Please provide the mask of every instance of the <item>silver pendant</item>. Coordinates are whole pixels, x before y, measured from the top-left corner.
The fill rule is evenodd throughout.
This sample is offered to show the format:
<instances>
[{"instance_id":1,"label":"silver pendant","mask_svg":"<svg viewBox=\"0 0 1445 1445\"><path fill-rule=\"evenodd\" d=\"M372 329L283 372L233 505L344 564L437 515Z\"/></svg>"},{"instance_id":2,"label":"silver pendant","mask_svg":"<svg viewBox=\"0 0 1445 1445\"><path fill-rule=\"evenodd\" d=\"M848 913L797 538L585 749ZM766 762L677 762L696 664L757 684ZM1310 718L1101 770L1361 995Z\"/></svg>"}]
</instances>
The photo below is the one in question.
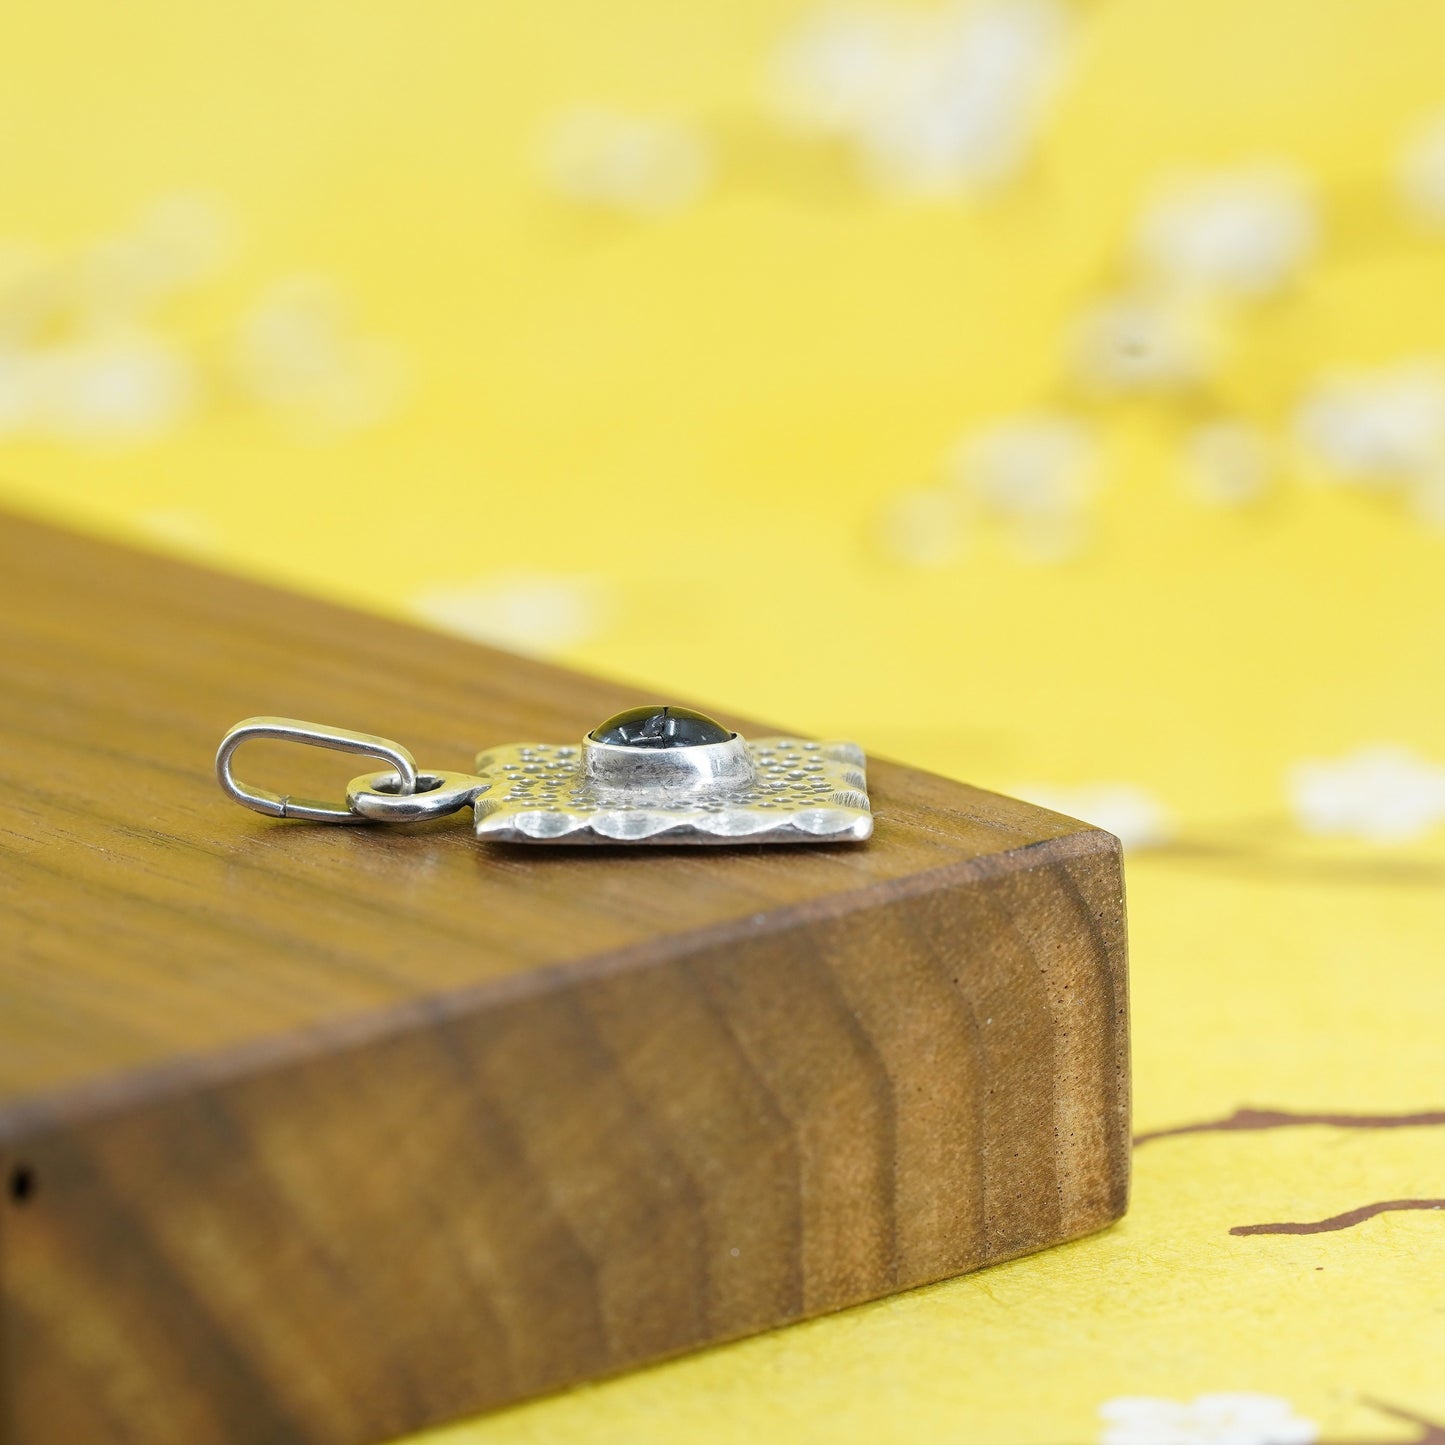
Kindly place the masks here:
<instances>
[{"instance_id":1,"label":"silver pendant","mask_svg":"<svg viewBox=\"0 0 1445 1445\"><path fill-rule=\"evenodd\" d=\"M217 753L216 770L220 786L235 801L269 816L338 823L411 822L447 815L471 804L478 838L488 841L574 845L697 845L863 841L873 832L863 752L855 743L774 737L749 741L699 713L676 707L640 707L618 714L593 730L577 746L536 743L508 744L479 753L474 775L420 771L408 750L385 738L284 718L248 718L228 731ZM375 757L391 767L351 780L344 805L285 796L247 787L234 778L230 759L251 738L283 739Z\"/></svg>"}]
</instances>

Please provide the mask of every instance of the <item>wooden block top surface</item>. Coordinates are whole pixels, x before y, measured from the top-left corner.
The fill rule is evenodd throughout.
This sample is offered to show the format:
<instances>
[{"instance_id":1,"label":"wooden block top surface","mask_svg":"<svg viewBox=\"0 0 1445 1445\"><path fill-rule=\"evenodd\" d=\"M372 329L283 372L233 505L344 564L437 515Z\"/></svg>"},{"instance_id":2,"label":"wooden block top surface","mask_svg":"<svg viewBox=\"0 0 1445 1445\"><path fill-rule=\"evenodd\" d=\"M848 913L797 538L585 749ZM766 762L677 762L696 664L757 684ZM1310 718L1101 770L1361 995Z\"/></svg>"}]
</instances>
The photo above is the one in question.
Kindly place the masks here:
<instances>
[{"instance_id":1,"label":"wooden block top surface","mask_svg":"<svg viewBox=\"0 0 1445 1445\"><path fill-rule=\"evenodd\" d=\"M936 885L941 871L1017 867L1019 850L1040 849L1054 859L1116 846L1108 835L1036 807L869 758L876 833L867 845L723 849L567 850L480 845L463 818L396 829L278 823L241 810L217 790L211 760L224 729L251 713L293 715L385 735L408 745L422 767L468 771L477 748L517 740L574 741L615 709L654 698L630 688L17 519L0 521L0 767L0 880L7 927L0 951L0 1142L44 1118L101 1108L183 1077L246 1069L353 1036L369 1036L494 993L543 988L562 971L628 968L694 940L775 927ZM292 747L267 758L259 744L241 754L243 776L293 792L337 793L359 760ZM722 720L753 733L758 725L724 714Z\"/></svg>"}]
</instances>

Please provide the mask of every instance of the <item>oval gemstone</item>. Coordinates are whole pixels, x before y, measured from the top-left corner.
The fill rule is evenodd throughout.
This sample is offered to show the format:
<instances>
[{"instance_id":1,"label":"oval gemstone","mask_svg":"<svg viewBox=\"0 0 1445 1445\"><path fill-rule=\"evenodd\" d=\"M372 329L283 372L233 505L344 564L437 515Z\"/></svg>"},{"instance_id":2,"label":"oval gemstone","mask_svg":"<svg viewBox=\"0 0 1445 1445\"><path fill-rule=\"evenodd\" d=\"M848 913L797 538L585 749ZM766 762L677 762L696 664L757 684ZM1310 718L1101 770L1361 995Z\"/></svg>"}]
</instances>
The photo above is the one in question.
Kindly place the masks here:
<instances>
[{"instance_id":1,"label":"oval gemstone","mask_svg":"<svg viewBox=\"0 0 1445 1445\"><path fill-rule=\"evenodd\" d=\"M598 743L650 749L663 749L714 744L729 741L734 735L711 718L694 710L672 706L649 706L645 705L620 712L597 727L589 736Z\"/></svg>"}]
</instances>

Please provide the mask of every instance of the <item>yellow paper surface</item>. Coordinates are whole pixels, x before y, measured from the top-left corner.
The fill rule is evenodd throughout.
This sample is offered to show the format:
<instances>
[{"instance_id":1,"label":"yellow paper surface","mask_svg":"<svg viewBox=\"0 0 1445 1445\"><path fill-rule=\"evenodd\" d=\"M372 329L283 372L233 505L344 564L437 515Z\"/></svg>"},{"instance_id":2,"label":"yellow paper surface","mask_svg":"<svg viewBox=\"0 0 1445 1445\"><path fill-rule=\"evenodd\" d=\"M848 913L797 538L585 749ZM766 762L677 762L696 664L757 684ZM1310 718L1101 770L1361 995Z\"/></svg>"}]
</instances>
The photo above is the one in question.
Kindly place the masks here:
<instances>
[{"instance_id":1,"label":"yellow paper surface","mask_svg":"<svg viewBox=\"0 0 1445 1445\"><path fill-rule=\"evenodd\" d=\"M925 199L880 194L843 145L784 134L765 104L767 60L810 11L785 2L450 5L60 3L11 9L0 54L0 494L8 504L389 613L499 631L569 662L639 680L639 693L711 700L995 788L1133 787L1168 811L1167 841L1129 854L1137 1127L1142 1133L1228 1118L1241 1108L1366 1119L1174 1135L1140 1146L1130 1215L1107 1234L965 1278L434 1433L428 1445L852 1442L1148 1443L1105 1408L1122 1397L1153 1397L1157 1440L1267 1445L1268 1433L1224 1435L1204 1395L1263 1393L1300 1440L1411 1441L1445 1425L1445 1209L1399 1208L1319 1233L1236 1235L1240 1225L1317 1222L1380 1202L1445 1200L1445 827L1389 844L1310 835L1290 812L1290 769L1375 744L1411 749L1423 789L1445 758L1445 534L1414 516L1396 488L1312 484L1292 418L1322 374L1445 353L1445 242L1400 197L1401 147L1445 101L1445 10L1407 0L1100 0L1066 9L1076 40L1039 139L1006 185ZM1178 394L1103 400L1069 378L1070 319L1130 276L1129 236L1144 199L1173 171L1294 166L1310 187L1321 231L1314 256L1275 294L1209 314L1224 338L1216 372ZM1090 539L1059 562L1030 560L998 518L963 523L956 557L917 567L889 553L883 521L911 489L935 495L958 437L1039 407L1072 415L1098 439L1097 495L1082 510ZM578 105L682 126L708 157L698 196L673 207L585 206L558 194L538 156L551 126ZM1183 438L1218 416L1258 425L1279 451L1262 498L1246 506L1205 506L1180 477ZM199 256L196 279L157 301L112 305L118 261L94 249L176 195L150 224ZM14 357L50 356L45 402L15 400Z\"/></svg>"}]
</instances>

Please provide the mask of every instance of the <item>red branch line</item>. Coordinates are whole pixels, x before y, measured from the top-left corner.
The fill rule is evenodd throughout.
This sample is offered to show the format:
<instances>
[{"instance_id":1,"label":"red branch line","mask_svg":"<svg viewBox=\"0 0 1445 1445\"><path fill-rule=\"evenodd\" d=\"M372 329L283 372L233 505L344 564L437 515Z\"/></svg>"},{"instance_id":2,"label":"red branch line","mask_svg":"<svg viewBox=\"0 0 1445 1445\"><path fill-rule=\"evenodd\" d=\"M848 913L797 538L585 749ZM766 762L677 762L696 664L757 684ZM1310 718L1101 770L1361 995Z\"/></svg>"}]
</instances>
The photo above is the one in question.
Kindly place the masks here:
<instances>
[{"instance_id":1,"label":"red branch line","mask_svg":"<svg viewBox=\"0 0 1445 1445\"><path fill-rule=\"evenodd\" d=\"M1231 1227L1230 1235L1242 1236L1272 1234L1307 1235L1343 1230L1386 1212L1424 1210L1445 1210L1445 1199L1401 1199L1371 1203L1319 1221L1267 1223Z\"/></svg>"},{"instance_id":2,"label":"red branch line","mask_svg":"<svg viewBox=\"0 0 1445 1445\"><path fill-rule=\"evenodd\" d=\"M1134 1137L1135 1147L1163 1138L1206 1132L1242 1132L1308 1125L1321 1125L1346 1129L1387 1129L1409 1127L1445 1126L1445 1109L1400 1114L1297 1113L1279 1110L1239 1108L1230 1116L1152 1131ZM1405 1199L1374 1202L1319 1221L1264 1223L1231 1227L1230 1234L1240 1236L1271 1234L1305 1235L1339 1231L1356 1225L1383 1213L1395 1211L1445 1210L1445 1199Z\"/></svg>"},{"instance_id":3,"label":"red branch line","mask_svg":"<svg viewBox=\"0 0 1445 1445\"><path fill-rule=\"evenodd\" d=\"M1445 1109L1404 1114L1293 1113L1288 1111L1241 1108L1228 1117L1152 1131L1136 1136L1133 1142L1136 1147L1162 1138L1208 1132L1252 1131L1306 1125L1323 1125L1348 1129L1384 1129L1408 1127L1445 1126Z\"/></svg>"}]
</instances>

